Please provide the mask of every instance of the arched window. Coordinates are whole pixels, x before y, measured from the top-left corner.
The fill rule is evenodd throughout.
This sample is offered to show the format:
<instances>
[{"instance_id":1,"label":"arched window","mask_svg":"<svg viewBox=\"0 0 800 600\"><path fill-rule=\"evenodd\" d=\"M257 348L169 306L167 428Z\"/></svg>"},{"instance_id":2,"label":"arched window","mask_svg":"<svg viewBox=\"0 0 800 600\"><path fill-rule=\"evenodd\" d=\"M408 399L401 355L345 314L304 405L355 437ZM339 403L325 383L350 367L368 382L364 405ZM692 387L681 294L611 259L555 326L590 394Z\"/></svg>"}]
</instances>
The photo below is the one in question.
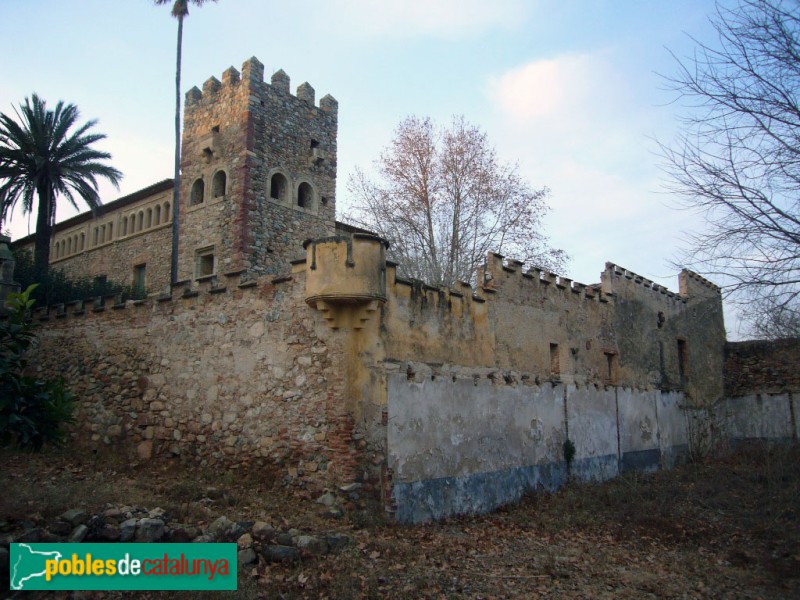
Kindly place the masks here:
<instances>
[{"instance_id":1,"label":"arched window","mask_svg":"<svg viewBox=\"0 0 800 600\"><path fill-rule=\"evenodd\" d=\"M156 226L160 225L161 215L161 206L157 204L155 208L154 215L155 220L154 225Z\"/></svg>"},{"instance_id":2,"label":"arched window","mask_svg":"<svg viewBox=\"0 0 800 600\"><path fill-rule=\"evenodd\" d=\"M198 179L194 181L191 190L190 205L194 206L203 203L204 199L204 183L202 179Z\"/></svg>"},{"instance_id":3,"label":"arched window","mask_svg":"<svg viewBox=\"0 0 800 600\"><path fill-rule=\"evenodd\" d=\"M170 203L165 201L164 206L164 222L166 222L170 221L171 217L170 210Z\"/></svg>"},{"instance_id":4,"label":"arched window","mask_svg":"<svg viewBox=\"0 0 800 600\"><path fill-rule=\"evenodd\" d=\"M85 248L85 233L81 233L80 236L80 249L82 252Z\"/></svg>"},{"instance_id":5,"label":"arched window","mask_svg":"<svg viewBox=\"0 0 800 600\"><path fill-rule=\"evenodd\" d=\"M99 237L99 229L100 228L96 227L94 229L93 244L95 247L98 243Z\"/></svg>"},{"instance_id":6,"label":"arched window","mask_svg":"<svg viewBox=\"0 0 800 600\"><path fill-rule=\"evenodd\" d=\"M226 173L221 170L215 173L212 180L212 196L215 198L223 197L226 193Z\"/></svg>"},{"instance_id":7,"label":"arched window","mask_svg":"<svg viewBox=\"0 0 800 600\"><path fill-rule=\"evenodd\" d=\"M146 227L149 228L152 226L152 209L148 207L147 212L146 223Z\"/></svg>"},{"instance_id":8,"label":"arched window","mask_svg":"<svg viewBox=\"0 0 800 600\"><path fill-rule=\"evenodd\" d=\"M67 243L67 254L71 254L72 252L72 238L68 238Z\"/></svg>"},{"instance_id":9,"label":"arched window","mask_svg":"<svg viewBox=\"0 0 800 600\"><path fill-rule=\"evenodd\" d=\"M127 235L128 220L127 217L123 217L122 222L122 234L120 235L124 236Z\"/></svg>"},{"instance_id":10,"label":"arched window","mask_svg":"<svg viewBox=\"0 0 800 600\"><path fill-rule=\"evenodd\" d=\"M113 223L109 223L108 226L108 241L110 242L113 238Z\"/></svg>"},{"instance_id":11,"label":"arched window","mask_svg":"<svg viewBox=\"0 0 800 600\"><path fill-rule=\"evenodd\" d=\"M288 182L285 176L279 172L272 175L270 183L270 197L277 200L284 201L287 199L288 187Z\"/></svg>"},{"instance_id":12,"label":"arched window","mask_svg":"<svg viewBox=\"0 0 800 600\"><path fill-rule=\"evenodd\" d=\"M132 213L129 218L130 226L130 233L132 234L136 232L136 214Z\"/></svg>"},{"instance_id":13,"label":"arched window","mask_svg":"<svg viewBox=\"0 0 800 600\"><path fill-rule=\"evenodd\" d=\"M57 242L56 241L54 251L55 249L55 257L57 260L60 256L60 244Z\"/></svg>"},{"instance_id":14,"label":"arched window","mask_svg":"<svg viewBox=\"0 0 800 600\"><path fill-rule=\"evenodd\" d=\"M137 229L138 231L142 231L144 226L144 213L143 211L139 211L138 216L138 224Z\"/></svg>"},{"instance_id":15,"label":"arched window","mask_svg":"<svg viewBox=\"0 0 800 600\"><path fill-rule=\"evenodd\" d=\"M298 186L297 205L301 207L309 209L313 208L313 190L308 182L303 182Z\"/></svg>"}]
</instances>

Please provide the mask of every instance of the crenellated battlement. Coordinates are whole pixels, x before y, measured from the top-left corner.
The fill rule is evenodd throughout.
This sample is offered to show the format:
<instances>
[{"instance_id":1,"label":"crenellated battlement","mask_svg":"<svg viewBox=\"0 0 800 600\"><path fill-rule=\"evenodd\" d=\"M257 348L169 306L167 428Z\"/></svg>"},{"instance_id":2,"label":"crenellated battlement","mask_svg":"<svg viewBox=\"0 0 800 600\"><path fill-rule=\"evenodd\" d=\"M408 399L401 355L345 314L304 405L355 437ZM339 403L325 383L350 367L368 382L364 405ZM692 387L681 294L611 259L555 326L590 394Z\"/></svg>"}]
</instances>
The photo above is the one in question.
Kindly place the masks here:
<instances>
[{"instance_id":1,"label":"crenellated battlement","mask_svg":"<svg viewBox=\"0 0 800 600\"><path fill-rule=\"evenodd\" d=\"M721 287L713 283L695 272L684 268L681 272L680 277L681 284L683 287L684 280L687 279L699 284L716 293L721 295ZM684 293L683 288L681 293Z\"/></svg>"},{"instance_id":2,"label":"crenellated battlement","mask_svg":"<svg viewBox=\"0 0 800 600\"><path fill-rule=\"evenodd\" d=\"M231 66L222 73L221 81L213 76L207 79L202 86L202 90L196 86L192 87L185 95L185 105L188 111L196 106L217 102L217 95L238 91L241 84L258 93L263 93L265 89L303 102L315 108L315 90L307 81L297 86L296 95L292 95L290 89L290 77L286 72L280 69L271 76L269 84L264 79L264 66L256 57L252 57L243 63L241 72ZM318 109L330 113L338 113L338 103L329 93L320 99Z\"/></svg>"},{"instance_id":3,"label":"crenellated battlement","mask_svg":"<svg viewBox=\"0 0 800 600\"><path fill-rule=\"evenodd\" d=\"M678 294L659 284L647 278L621 266L611 262L606 262L606 266L605 270L601 275L603 290L612 291L620 285L632 285L634 290L640 288L649 292L660 295L667 302L678 304L686 304L687 300L687 295L682 292Z\"/></svg>"},{"instance_id":4,"label":"crenellated battlement","mask_svg":"<svg viewBox=\"0 0 800 600\"><path fill-rule=\"evenodd\" d=\"M170 307L177 309L187 308L187 303L225 303L234 298L238 301L248 302L248 298L254 298L264 293L266 287L287 286L296 280L291 276L274 278L264 277L250 280L241 270L218 276L207 276L193 282L186 281L177 283L170 293L152 294L145 299L129 300L122 300L119 294L115 294L35 308L32 315L33 320L42 323L82 318L104 317L108 314L125 317L134 314L149 315L154 312L162 311Z\"/></svg>"},{"instance_id":5,"label":"crenellated battlement","mask_svg":"<svg viewBox=\"0 0 800 600\"><path fill-rule=\"evenodd\" d=\"M585 284L536 266L524 270L522 261L515 259L507 259L501 254L490 252L487 256L487 262L480 276L482 291L495 294L502 290L504 297L514 301L515 294L520 300L528 293L535 291L541 294L549 294L554 301L561 296L566 301L577 299L588 302L607 303L613 301L614 293L609 290L603 290L599 284ZM527 290L519 286L529 285ZM516 288L516 292L511 291Z\"/></svg>"}]
</instances>

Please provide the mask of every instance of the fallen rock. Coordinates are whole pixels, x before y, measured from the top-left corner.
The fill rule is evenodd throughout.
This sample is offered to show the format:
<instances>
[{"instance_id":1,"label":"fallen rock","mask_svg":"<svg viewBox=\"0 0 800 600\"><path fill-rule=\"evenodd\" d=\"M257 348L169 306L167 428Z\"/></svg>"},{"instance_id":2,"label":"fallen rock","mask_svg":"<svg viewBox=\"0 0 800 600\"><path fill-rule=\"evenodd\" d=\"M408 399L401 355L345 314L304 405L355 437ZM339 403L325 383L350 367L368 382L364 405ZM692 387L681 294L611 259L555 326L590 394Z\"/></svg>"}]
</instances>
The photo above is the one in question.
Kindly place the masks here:
<instances>
[{"instance_id":1,"label":"fallen rock","mask_svg":"<svg viewBox=\"0 0 800 600\"><path fill-rule=\"evenodd\" d=\"M81 509L70 509L61 515L60 519L70 524L74 527L86 523L89 519L89 514L85 511Z\"/></svg>"},{"instance_id":2,"label":"fallen rock","mask_svg":"<svg viewBox=\"0 0 800 600\"><path fill-rule=\"evenodd\" d=\"M134 537L138 520L134 518L130 518L122 522L119 527L120 535L119 542L126 542L130 541Z\"/></svg>"},{"instance_id":3,"label":"fallen rock","mask_svg":"<svg viewBox=\"0 0 800 600\"><path fill-rule=\"evenodd\" d=\"M272 526L267 523L262 521L258 521L253 526L251 531L254 539L261 541L269 541L273 539L277 532Z\"/></svg>"},{"instance_id":4,"label":"fallen rock","mask_svg":"<svg viewBox=\"0 0 800 600\"><path fill-rule=\"evenodd\" d=\"M244 548L246 549L239 550L237 554L237 560L239 564L251 564L257 561L257 556L255 551L251 548Z\"/></svg>"},{"instance_id":5,"label":"fallen rock","mask_svg":"<svg viewBox=\"0 0 800 600\"><path fill-rule=\"evenodd\" d=\"M135 541L140 542L155 542L159 540L164 536L165 530L165 523L160 519L143 518L139 522L136 529Z\"/></svg>"},{"instance_id":6,"label":"fallen rock","mask_svg":"<svg viewBox=\"0 0 800 600\"><path fill-rule=\"evenodd\" d=\"M328 543L323 539L308 535L302 535L297 537L295 545L300 550L310 555L316 556L325 554L328 550Z\"/></svg>"},{"instance_id":7,"label":"fallen rock","mask_svg":"<svg viewBox=\"0 0 800 600\"><path fill-rule=\"evenodd\" d=\"M336 502L336 498L331 492L326 492L316 500L316 503L321 504L327 507L332 507Z\"/></svg>"},{"instance_id":8,"label":"fallen rock","mask_svg":"<svg viewBox=\"0 0 800 600\"><path fill-rule=\"evenodd\" d=\"M265 546L262 553L266 560L270 562L293 562L299 560L300 556L299 550L295 547L282 545L270 545Z\"/></svg>"},{"instance_id":9,"label":"fallen rock","mask_svg":"<svg viewBox=\"0 0 800 600\"><path fill-rule=\"evenodd\" d=\"M89 531L89 529L86 525L82 524L76 527L70 534L67 539L67 543L79 543L83 541L86 537Z\"/></svg>"}]
</instances>

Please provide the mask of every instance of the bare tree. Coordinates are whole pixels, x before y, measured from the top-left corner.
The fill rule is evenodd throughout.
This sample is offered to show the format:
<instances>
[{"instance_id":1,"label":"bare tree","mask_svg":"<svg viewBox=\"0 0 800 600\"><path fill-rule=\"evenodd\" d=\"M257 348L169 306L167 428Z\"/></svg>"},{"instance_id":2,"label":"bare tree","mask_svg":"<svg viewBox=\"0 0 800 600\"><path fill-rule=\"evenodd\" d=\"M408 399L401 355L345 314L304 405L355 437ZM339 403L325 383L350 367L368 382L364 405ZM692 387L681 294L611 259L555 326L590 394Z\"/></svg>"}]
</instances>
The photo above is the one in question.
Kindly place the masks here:
<instances>
[{"instance_id":1,"label":"bare tree","mask_svg":"<svg viewBox=\"0 0 800 600\"><path fill-rule=\"evenodd\" d=\"M451 285L457 281L470 279L489 251L499 252L520 260L553 270L562 269L567 257L563 251L549 248L540 221L547 210L547 188L534 189L521 178L515 165L500 162L484 131L457 116L448 127L437 127L430 119L411 116L401 122L395 131L393 139L375 162L380 181L374 181L358 168L348 181L348 190L356 205L346 218L356 224L374 231L391 241L390 257L398 263L400 274L438 285Z\"/></svg>"},{"instance_id":2,"label":"bare tree","mask_svg":"<svg viewBox=\"0 0 800 600\"><path fill-rule=\"evenodd\" d=\"M800 311L800 111L800 4L795 0L740 0L731 8L718 4L711 21L719 39L713 46L698 42L694 55L678 62L678 74L667 80L688 108L681 132L672 145L660 145L671 181L670 190L677 193L688 207L701 211L708 225L701 233L690 236L690 247L682 258L684 264L722 282L730 299L743 305L753 333L764 336L781 335L780 328L770 331L763 326L770 321L797 322Z\"/></svg>"}]
</instances>

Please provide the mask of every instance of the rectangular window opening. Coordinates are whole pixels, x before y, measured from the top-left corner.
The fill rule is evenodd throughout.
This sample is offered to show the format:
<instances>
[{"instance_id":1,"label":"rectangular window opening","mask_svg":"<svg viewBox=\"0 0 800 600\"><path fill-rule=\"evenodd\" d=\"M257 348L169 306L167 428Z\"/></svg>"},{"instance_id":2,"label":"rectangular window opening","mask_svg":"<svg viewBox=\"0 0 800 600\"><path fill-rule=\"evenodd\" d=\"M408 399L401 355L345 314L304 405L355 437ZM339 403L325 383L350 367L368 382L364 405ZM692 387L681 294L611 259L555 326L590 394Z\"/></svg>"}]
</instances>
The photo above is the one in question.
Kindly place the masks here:
<instances>
[{"instance_id":1,"label":"rectangular window opening","mask_svg":"<svg viewBox=\"0 0 800 600\"><path fill-rule=\"evenodd\" d=\"M215 274L215 260L214 247L199 250L196 252L196 278L199 278Z\"/></svg>"},{"instance_id":2,"label":"rectangular window opening","mask_svg":"<svg viewBox=\"0 0 800 600\"><path fill-rule=\"evenodd\" d=\"M134 265L133 282L133 291L136 298L142 298L145 296L146 288L146 264Z\"/></svg>"},{"instance_id":3,"label":"rectangular window opening","mask_svg":"<svg viewBox=\"0 0 800 600\"><path fill-rule=\"evenodd\" d=\"M560 361L558 348L558 344L552 343L550 345L550 367L551 375L557 376L560 375Z\"/></svg>"},{"instance_id":4,"label":"rectangular window opening","mask_svg":"<svg viewBox=\"0 0 800 600\"><path fill-rule=\"evenodd\" d=\"M605 355L607 363L606 382L610 384L616 384L617 359L617 354L610 352L606 352Z\"/></svg>"},{"instance_id":5,"label":"rectangular window opening","mask_svg":"<svg viewBox=\"0 0 800 600\"><path fill-rule=\"evenodd\" d=\"M686 340L678 339L677 342L678 364L678 368L681 379L685 379L687 372L687 345Z\"/></svg>"}]
</instances>

